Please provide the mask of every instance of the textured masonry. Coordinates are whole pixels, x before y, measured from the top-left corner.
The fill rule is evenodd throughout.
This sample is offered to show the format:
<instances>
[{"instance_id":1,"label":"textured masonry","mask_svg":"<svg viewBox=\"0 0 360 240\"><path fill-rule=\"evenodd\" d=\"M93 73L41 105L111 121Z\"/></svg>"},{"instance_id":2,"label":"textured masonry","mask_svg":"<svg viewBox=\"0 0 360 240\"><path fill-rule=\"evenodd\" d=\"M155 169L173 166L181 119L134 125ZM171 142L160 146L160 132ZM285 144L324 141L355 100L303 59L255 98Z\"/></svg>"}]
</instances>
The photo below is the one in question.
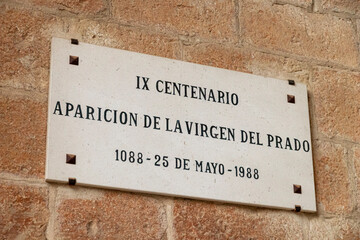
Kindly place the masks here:
<instances>
[{"instance_id":1,"label":"textured masonry","mask_svg":"<svg viewBox=\"0 0 360 240\"><path fill-rule=\"evenodd\" d=\"M347 0L224 0L168 1L62 0L2 0L0 4L0 222L0 239L270 239L360 239L360 47L360 2ZM50 52L50 42L52 36L70 39L75 37L79 41L192 62L265 76L305 83L308 89L318 213L310 214L210 202L55 184L49 184L44 181Z\"/></svg>"}]
</instances>

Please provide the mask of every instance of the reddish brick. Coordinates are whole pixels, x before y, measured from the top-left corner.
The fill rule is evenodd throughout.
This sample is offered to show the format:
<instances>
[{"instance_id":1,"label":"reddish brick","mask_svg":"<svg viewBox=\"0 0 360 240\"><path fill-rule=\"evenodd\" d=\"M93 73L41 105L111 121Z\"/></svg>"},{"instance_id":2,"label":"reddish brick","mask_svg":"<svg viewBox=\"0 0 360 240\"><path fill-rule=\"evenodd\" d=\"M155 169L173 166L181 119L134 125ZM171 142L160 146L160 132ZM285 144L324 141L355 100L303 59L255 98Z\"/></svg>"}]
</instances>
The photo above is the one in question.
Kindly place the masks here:
<instances>
[{"instance_id":1,"label":"reddish brick","mask_svg":"<svg viewBox=\"0 0 360 240\"><path fill-rule=\"evenodd\" d=\"M345 65L352 67L357 67L359 62L358 51L356 40L356 33L351 21L346 19L342 19L331 15L308 13L305 9L298 8L290 5L271 5L271 1L251 0L245 0L241 7L240 24L245 41L249 44L268 49L307 57L313 59Z\"/></svg>"},{"instance_id":2,"label":"reddish brick","mask_svg":"<svg viewBox=\"0 0 360 240\"><path fill-rule=\"evenodd\" d=\"M41 178L44 176L45 164L46 133L47 103L26 99L11 98L1 95L0 100L0 130L1 134L0 155L0 172L10 173L27 177L37 177Z\"/></svg>"},{"instance_id":3,"label":"reddish brick","mask_svg":"<svg viewBox=\"0 0 360 240\"><path fill-rule=\"evenodd\" d=\"M29 186L14 185L7 183L0 183L0 239L45 239L45 233L49 216L49 212L47 206L48 191L45 187Z\"/></svg>"},{"instance_id":4,"label":"reddish brick","mask_svg":"<svg viewBox=\"0 0 360 240\"><path fill-rule=\"evenodd\" d=\"M304 239L302 230L304 224L299 216L291 212L279 212L268 210L252 210L240 206L226 205L220 205L213 203L188 200L176 200L173 212L174 214L174 226L176 239L266 239Z\"/></svg>"},{"instance_id":5,"label":"reddish brick","mask_svg":"<svg viewBox=\"0 0 360 240\"><path fill-rule=\"evenodd\" d=\"M315 110L315 121L319 132L329 137L339 137L348 140L360 143L360 112L359 108L360 98L360 73L329 69L327 68L316 68L314 72L312 81Z\"/></svg>"},{"instance_id":6,"label":"reddish brick","mask_svg":"<svg viewBox=\"0 0 360 240\"><path fill-rule=\"evenodd\" d=\"M349 214L354 208L351 198L350 182L346 160L346 149L340 145L326 142L321 142L317 141L314 145L314 165L317 201L319 213L342 214Z\"/></svg>"},{"instance_id":7,"label":"reddish brick","mask_svg":"<svg viewBox=\"0 0 360 240\"><path fill-rule=\"evenodd\" d=\"M74 198L76 189L71 193L63 194L64 190L57 195L61 198L58 201L56 222L55 229L56 229L55 236L66 239L163 239L166 234L166 215L162 203L152 198L136 194L132 194L112 191L106 191L104 195L100 197L91 196L87 198L83 196Z\"/></svg>"},{"instance_id":8,"label":"reddish brick","mask_svg":"<svg viewBox=\"0 0 360 240\"><path fill-rule=\"evenodd\" d=\"M113 1L112 6L112 13L115 18L124 23L135 24L157 27L161 29L165 28L186 35L196 35L200 37L210 38L214 38L227 41L236 39L236 27L235 6L233 1L215 1L199 0L195 1L185 0L162 0L150 1L135 0L131 1Z\"/></svg>"},{"instance_id":9,"label":"reddish brick","mask_svg":"<svg viewBox=\"0 0 360 240\"><path fill-rule=\"evenodd\" d=\"M319 1L316 6L318 11L325 12L330 12L342 13L346 13L354 15L360 15L360 2L356 0L319 0Z\"/></svg>"}]
</instances>

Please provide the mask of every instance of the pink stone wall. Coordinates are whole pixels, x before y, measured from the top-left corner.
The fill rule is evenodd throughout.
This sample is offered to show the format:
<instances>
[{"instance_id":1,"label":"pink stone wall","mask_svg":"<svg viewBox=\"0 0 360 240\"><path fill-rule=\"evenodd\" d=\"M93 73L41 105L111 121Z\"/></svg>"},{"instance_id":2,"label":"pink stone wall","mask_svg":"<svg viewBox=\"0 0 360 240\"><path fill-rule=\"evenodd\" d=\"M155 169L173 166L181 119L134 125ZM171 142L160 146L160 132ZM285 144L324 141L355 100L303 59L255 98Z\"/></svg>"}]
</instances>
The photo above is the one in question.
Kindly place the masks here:
<instances>
[{"instance_id":1,"label":"pink stone wall","mask_svg":"<svg viewBox=\"0 0 360 240\"><path fill-rule=\"evenodd\" d=\"M360 1L316 0L130 0L1 0L0 6L0 239L280 239L360 239ZM144 53L282 79L292 79L306 84L308 88L318 213L310 214L160 196L45 183L44 179L46 143L47 103L49 76L50 42L53 36L65 38L76 38L83 42Z\"/></svg>"}]
</instances>

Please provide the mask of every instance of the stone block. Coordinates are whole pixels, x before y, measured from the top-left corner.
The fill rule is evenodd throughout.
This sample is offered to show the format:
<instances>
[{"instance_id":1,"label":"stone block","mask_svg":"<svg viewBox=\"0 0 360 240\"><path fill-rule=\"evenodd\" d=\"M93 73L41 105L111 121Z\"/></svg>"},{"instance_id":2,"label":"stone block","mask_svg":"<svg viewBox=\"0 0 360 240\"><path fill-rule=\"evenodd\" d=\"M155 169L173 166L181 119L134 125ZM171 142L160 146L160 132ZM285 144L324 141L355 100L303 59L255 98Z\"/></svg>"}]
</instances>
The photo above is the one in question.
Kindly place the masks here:
<instances>
[{"instance_id":1,"label":"stone block","mask_svg":"<svg viewBox=\"0 0 360 240\"><path fill-rule=\"evenodd\" d=\"M274 211L263 209L250 209L242 206L228 205L222 205L214 203L189 200L176 200L173 211L174 219L174 223L175 239L266 239L304 239L303 232L303 223L301 217L290 211Z\"/></svg>"},{"instance_id":2,"label":"stone block","mask_svg":"<svg viewBox=\"0 0 360 240\"><path fill-rule=\"evenodd\" d=\"M0 86L4 86L14 88L19 88L27 90L35 90L46 93L48 86L50 59L50 35L45 33L50 29L59 28L61 24L53 17L45 17L41 14L37 13L31 13L26 10L7 9L6 7L0 7L0 82Z\"/></svg>"},{"instance_id":3,"label":"stone block","mask_svg":"<svg viewBox=\"0 0 360 240\"><path fill-rule=\"evenodd\" d=\"M185 46L183 53L185 61L216 67L232 70L244 72L248 72L246 67L247 63L250 59L250 53L243 50L239 48L227 46L223 46L218 44L198 44L196 45Z\"/></svg>"},{"instance_id":4,"label":"stone block","mask_svg":"<svg viewBox=\"0 0 360 240\"><path fill-rule=\"evenodd\" d=\"M357 190L355 197L356 195L357 203L357 209L359 212L360 214L360 147L356 147L354 151L354 155L353 157L355 169L355 176L354 176L356 187L356 192Z\"/></svg>"},{"instance_id":5,"label":"stone block","mask_svg":"<svg viewBox=\"0 0 360 240\"><path fill-rule=\"evenodd\" d=\"M46 239L45 233L46 231L49 215L48 207L48 191L46 187L12 184L4 182L0 182L0 239Z\"/></svg>"},{"instance_id":6,"label":"stone block","mask_svg":"<svg viewBox=\"0 0 360 240\"><path fill-rule=\"evenodd\" d=\"M313 0L273 0L275 4L289 4L300 7L305 8L309 10L312 8Z\"/></svg>"},{"instance_id":7,"label":"stone block","mask_svg":"<svg viewBox=\"0 0 360 240\"><path fill-rule=\"evenodd\" d=\"M254 74L262 76L282 79L286 80L290 79L307 84L309 81L309 67L307 63L302 62L289 58L250 50L232 46L222 46L218 44L198 44L194 45L185 46L183 52L184 60L187 61L205 65Z\"/></svg>"},{"instance_id":8,"label":"stone block","mask_svg":"<svg viewBox=\"0 0 360 240\"><path fill-rule=\"evenodd\" d=\"M0 95L0 130L1 134L0 155L0 172L5 173L9 173L24 177L35 178L43 178L45 172L46 150L46 137L47 115L47 105L45 102L23 98Z\"/></svg>"},{"instance_id":9,"label":"stone block","mask_svg":"<svg viewBox=\"0 0 360 240\"><path fill-rule=\"evenodd\" d=\"M50 60L50 52L51 38L55 36L69 39L76 38L80 41L104 46L117 48L165 57L174 58L180 58L181 54L180 43L175 39L159 33L150 33L146 31L135 28L127 27L121 27L116 24L108 23L102 21L84 20L69 18L56 17L24 9L10 9L4 6L0 8L0 52L1 56L0 61L0 86L23 89L30 91L48 92Z\"/></svg>"},{"instance_id":10,"label":"stone block","mask_svg":"<svg viewBox=\"0 0 360 240\"><path fill-rule=\"evenodd\" d=\"M326 12L343 13L360 16L360 2L355 0L319 0L319 1L316 5L317 11Z\"/></svg>"},{"instance_id":11,"label":"stone block","mask_svg":"<svg viewBox=\"0 0 360 240\"><path fill-rule=\"evenodd\" d=\"M317 198L318 210L320 214L344 214L342 215L350 214L354 208L352 201L352 194L350 185L349 170L347 166L346 157L347 151L342 145L325 142L315 141L313 144L314 163L316 198Z\"/></svg>"},{"instance_id":12,"label":"stone block","mask_svg":"<svg viewBox=\"0 0 360 240\"><path fill-rule=\"evenodd\" d=\"M44 7L51 10L66 11L75 14L91 16L103 14L107 8L106 0L16 0L12 1L18 3L27 5L31 7Z\"/></svg>"},{"instance_id":13,"label":"stone block","mask_svg":"<svg viewBox=\"0 0 360 240\"><path fill-rule=\"evenodd\" d=\"M360 115L360 111L359 107L360 97L360 73L319 67L315 69L312 79L312 83L315 109L315 120L314 122L317 126L319 132L331 138L336 137L343 139L360 143L360 123L359 119Z\"/></svg>"},{"instance_id":14,"label":"stone block","mask_svg":"<svg viewBox=\"0 0 360 240\"><path fill-rule=\"evenodd\" d=\"M113 1L112 6L112 13L113 17L123 23L145 26L150 26L165 31L169 30L183 35L196 36L203 38L213 38L222 41L234 41L237 39L236 34L236 16L235 5L233 1L218 1L196 0L198 1L183 0L179 1L175 0L165 0L147 1L135 0L133 1Z\"/></svg>"},{"instance_id":15,"label":"stone block","mask_svg":"<svg viewBox=\"0 0 360 240\"><path fill-rule=\"evenodd\" d=\"M359 218L352 218L336 217L328 219L320 218L315 218L310 220L309 239L323 239L336 240L340 239L345 240L351 240L360 239L360 222Z\"/></svg>"},{"instance_id":16,"label":"stone block","mask_svg":"<svg viewBox=\"0 0 360 240\"><path fill-rule=\"evenodd\" d=\"M356 33L350 20L336 17L331 15L310 13L303 9L288 4L282 5L272 5L271 1L247 0L241 4L240 23L242 31L242 36L247 44L262 48L304 57L315 60L334 63L356 68L359 63L359 58L356 40Z\"/></svg>"},{"instance_id":17,"label":"stone block","mask_svg":"<svg viewBox=\"0 0 360 240\"><path fill-rule=\"evenodd\" d=\"M81 191L81 188L72 190L64 189L58 192L58 197L56 209L55 234L58 238L67 239L162 239L166 238L166 231L167 223L165 209L162 202L153 198L141 195L128 193L123 193L119 191L105 191L101 194L91 194L92 191L97 192L97 189L88 189L85 193L83 190L80 195L75 192Z\"/></svg>"}]
</instances>

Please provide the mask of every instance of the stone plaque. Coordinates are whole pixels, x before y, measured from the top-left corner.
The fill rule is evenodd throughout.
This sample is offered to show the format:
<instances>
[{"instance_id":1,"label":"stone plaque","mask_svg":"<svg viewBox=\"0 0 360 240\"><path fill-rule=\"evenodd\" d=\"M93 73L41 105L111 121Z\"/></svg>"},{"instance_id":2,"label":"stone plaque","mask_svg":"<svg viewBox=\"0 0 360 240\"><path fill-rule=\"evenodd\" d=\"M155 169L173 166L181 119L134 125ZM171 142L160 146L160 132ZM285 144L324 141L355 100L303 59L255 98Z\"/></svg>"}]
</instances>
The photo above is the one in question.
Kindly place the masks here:
<instances>
[{"instance_id":1,"label":"stone plaque","mask_svg":"<svg viewBox=\"0 0 360 240\"><path fill-rule=\"evenodd\" d=\"M97 46L72 40L53 38L51 50L51 68L48 113L46 180L72 184L184 197L191 198L311 212L316 212L316 207L308 103L306 86L292 81L285 81L143 54Z\"/></svg>"}]
</instances>

